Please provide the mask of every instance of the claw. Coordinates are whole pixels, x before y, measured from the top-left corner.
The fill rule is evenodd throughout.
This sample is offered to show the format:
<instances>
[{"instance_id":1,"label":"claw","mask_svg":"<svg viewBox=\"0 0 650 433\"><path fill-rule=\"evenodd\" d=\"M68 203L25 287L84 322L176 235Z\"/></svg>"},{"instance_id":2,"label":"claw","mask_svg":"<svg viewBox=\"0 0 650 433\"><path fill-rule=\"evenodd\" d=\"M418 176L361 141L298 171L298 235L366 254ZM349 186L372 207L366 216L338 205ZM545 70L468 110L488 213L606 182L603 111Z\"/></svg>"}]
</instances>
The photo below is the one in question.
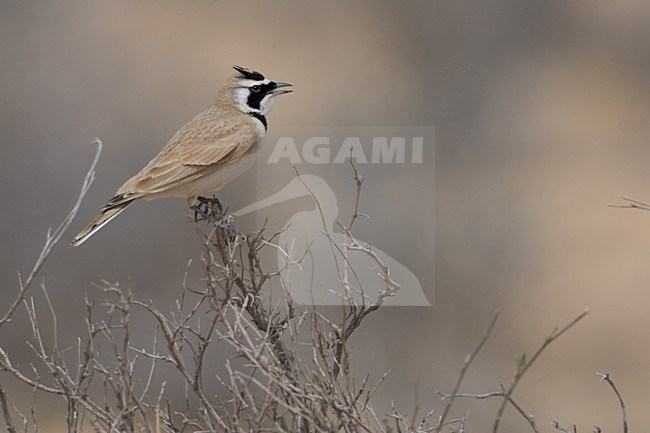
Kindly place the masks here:
<instances>
[{"instance_id":1,"label":"claw","mask_svg":"<svg viewBox=\"0 0 650 433\"><path fill-rule=\"evenodd\" d=\"M189 208L194 211L195 218L195 222L199 221L199 215L205 220L210 222L223 231L229 240L229 241L233 241L237 234L231 223L234 221L234 216L230 215L224 215L222 205L216 197L211 198L201 197L197 197L197 203Z\"/></svg>"},{"instance_id":2,"label":"claw","mask_svg":"<svg viewBox=\"0 0 650 433\"><path fill-rule=\"evenodd\" d=\"M197 202L196 207L203 207L206 213L218 214L220 217L223 213L223 206L219 200L215 195L211 198L201 196L197 196Z\"/></svg>"}]
</instances>

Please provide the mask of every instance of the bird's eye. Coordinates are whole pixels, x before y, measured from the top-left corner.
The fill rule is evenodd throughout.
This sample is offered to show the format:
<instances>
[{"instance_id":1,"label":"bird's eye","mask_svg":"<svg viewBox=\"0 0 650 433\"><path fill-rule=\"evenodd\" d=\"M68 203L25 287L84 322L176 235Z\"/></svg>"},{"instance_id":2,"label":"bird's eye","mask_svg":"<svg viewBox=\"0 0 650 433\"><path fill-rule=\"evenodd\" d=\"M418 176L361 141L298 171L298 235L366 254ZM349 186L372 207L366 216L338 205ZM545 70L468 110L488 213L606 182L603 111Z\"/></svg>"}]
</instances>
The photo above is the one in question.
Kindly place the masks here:
<instances>
[{"instance_id":1,"label":"bird's eye","mask_svg":"<svg viewBox=\"0 0 650 433\"><path fill-rule=\"evenodd\" d=\"M251 90L256 93L260 91L260 87L259 85L255 85L251 87Z\"/></svg>"}]
</instances>

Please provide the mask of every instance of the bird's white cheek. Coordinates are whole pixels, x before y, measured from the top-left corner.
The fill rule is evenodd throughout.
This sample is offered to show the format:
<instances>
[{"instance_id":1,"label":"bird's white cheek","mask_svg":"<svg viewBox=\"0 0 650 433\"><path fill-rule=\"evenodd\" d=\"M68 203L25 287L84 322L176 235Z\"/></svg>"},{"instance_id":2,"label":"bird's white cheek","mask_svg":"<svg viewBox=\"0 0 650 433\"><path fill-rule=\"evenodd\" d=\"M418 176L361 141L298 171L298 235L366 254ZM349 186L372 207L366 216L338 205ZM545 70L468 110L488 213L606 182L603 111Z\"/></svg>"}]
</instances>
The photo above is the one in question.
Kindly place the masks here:
<instances>
[{"instance_id":1,"label":"bird's white cheek","mask_svg":"<svg viewBox=\"0 0 650 433\"><path fill-rule=\"evenodd\" d=\"M273 106L274 102L274 97L272 96L267 95L261 102L260 107L261 114L265 116L269 113Z\"/></svg>"},{"instance_id":2,"label":"bird's white cheek","mask_svg":"<svg viewBox=\"0 0 650 433\"><path fill-rule=\"evenodd\" d=\"M233 91L233 101L237 104L241 111L246 112L250 110L247 104L250 91L244 88L238 88Z\"/></svg>"}]
</instances>

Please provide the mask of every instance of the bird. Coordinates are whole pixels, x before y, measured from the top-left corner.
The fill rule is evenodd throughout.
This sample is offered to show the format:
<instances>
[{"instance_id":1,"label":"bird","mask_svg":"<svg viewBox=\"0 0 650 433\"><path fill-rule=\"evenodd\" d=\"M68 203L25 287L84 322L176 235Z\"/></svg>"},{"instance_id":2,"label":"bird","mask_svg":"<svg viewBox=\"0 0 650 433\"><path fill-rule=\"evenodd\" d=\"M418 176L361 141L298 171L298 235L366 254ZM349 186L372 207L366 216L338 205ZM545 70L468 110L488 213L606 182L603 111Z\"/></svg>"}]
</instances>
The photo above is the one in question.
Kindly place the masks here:
<instances>
[{"instance_id":1,"label":"bird","mask_svg":"<svg viewBox=\"0 0 650 433\"><path fill-rule=\"evenodd\" d=\"M384 282L377 270L377 263L366 254L359 251L349 251L347 257L343 257L343 245L351 241L345 233L336 232L335 228L339 212L337 195L326 180L319 176L308 174L302 174L293 178L278 192L233 212L233 216L238 218L271 206L306 196L313 200L315 207L309 210L302 210L292 215L278 237L277 263L292 299L299 304L325 306L346 305L352 298L357 305L375 305L378 301ZM371 249L381 261L389 267L391 279L401 286L396 294L385 299L385 306L430 306L418 277L409 269L387 253L375 247ZM350 266L349 287L342 287L341 280L345 263ZM301 259L299 264L288 266L296 259ZM362 246L366 243L353 238Z\"/></svg>"},{"instance_id":2,"label":"bird","mask_svg":"<svg viewBox=\"0 0 650 433\"><path fill-rule=\"evenodd\" d=\"M217 93L213 105L182 126L157 155L141 170L123 184L101 210L100 214L71 241L72 246L79 246L116 217L134 202L167 197L183 197L192 209L199 209L195 205L201 194L218 190L239 176L251 166L260 148L268 127L267 118L277 96L292 92L290 83L269 80L260 72L235 65L235 72Z\"/></svg>"}]
</instances>

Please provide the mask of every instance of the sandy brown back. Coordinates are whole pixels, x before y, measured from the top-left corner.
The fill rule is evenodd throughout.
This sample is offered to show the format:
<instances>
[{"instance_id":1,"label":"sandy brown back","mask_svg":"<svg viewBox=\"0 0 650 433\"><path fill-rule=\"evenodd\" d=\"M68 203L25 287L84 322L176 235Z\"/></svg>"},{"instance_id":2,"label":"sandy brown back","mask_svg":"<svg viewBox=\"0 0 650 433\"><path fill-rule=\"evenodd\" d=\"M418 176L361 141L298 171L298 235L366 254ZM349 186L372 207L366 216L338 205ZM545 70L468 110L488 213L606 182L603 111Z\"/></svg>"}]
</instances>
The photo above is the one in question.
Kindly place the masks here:
<instances>
[{"instance_id":1,"label":"sandy brown back","mask_svg":"<svg viewBox=\"0 0 650 433\"><path fill-rule=\"evenodd\" d=\"M115 206L126 200L131 200L151 194L158 194L172 189L213 172L221 166L237 160L254 146L258 145L261 139L259 129L254 118L229 107L224 109L214 106L197 116L181 128L177 132L157 156L138 173L121 186L113 199L108 202L105 208Z\"/></svg>"}]
</instances>

